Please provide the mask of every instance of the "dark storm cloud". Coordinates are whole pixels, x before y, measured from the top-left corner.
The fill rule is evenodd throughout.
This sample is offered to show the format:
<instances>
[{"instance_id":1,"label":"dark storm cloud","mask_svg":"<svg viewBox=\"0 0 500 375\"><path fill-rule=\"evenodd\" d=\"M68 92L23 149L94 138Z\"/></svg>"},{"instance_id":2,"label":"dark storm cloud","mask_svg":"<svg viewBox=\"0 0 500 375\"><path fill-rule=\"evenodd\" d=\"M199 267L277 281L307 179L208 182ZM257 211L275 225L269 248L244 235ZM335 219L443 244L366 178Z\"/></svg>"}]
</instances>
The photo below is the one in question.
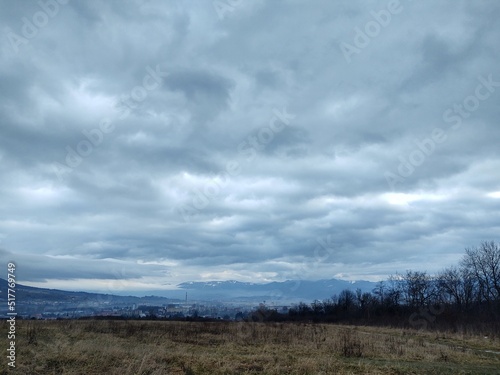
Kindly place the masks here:
<instances>
[{"instance_id":1,"label":"dark storm cloud","mask_svg":"<svg viewBox=\"0 0 500 375\"><path fill-rule=\"evenodd\" d=\"M230 81L218 75L200 71L181 71L170 74L166 81L166 86L175 91L181 91L186 96L188 100L192 102L196 105L206 107L204 115L211 117L227 107L229 98L229 91L232 85Z\"/></svg>"},{"instance_id":2,"label":"dark storm cloud","mask_svg":"<svg viewBox=\"0 0 500 375\"><path fill-rule=\"evenodd\" d=\"M211 2L111 1L50 1L52 12L35 1L2 2L0 54L0 196L0 259L18 261L24 281L57 287L72 286L70 278L82 288L108 290L108 280L126 280L131 290L185 281L214 279L269 280L340 277L377 279L410 268L434 272L460 258L463 248L497 236L500 203L498 130L500 88L498 4L494 1L395 2L267 1L240 2L221 16ZM357 51L346 57L342 45L351 44ZM318 266L318 246L326 255Z\"/></svg>"}]
</instances>

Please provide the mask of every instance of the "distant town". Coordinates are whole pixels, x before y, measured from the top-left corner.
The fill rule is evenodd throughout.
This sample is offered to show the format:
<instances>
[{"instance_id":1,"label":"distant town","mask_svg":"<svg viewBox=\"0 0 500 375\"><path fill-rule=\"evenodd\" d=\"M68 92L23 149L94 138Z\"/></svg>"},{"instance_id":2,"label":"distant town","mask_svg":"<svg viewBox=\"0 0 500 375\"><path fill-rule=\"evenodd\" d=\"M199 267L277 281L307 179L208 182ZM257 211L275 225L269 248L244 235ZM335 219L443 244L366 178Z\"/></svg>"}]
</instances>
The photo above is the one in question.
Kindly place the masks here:
<instances>
[{"instance_id":1,"label":"distant town","mask_svg":"<svg viewBox=\"0 0 500 375\"><path fill-rule=\"evenodd\" d=\"M212 282L190 282L178 285L179 289L167 296L157 296L153 295L140 297L39 288L18 284L16 288L16 316L27 319L70 319L90 317L121 317L129 319L203 319L240 320L259 309L267 308L281 314L287 314L289 309L301 302L327 299L345 289L371 291L377 284L365 281L351 282L343 280L332 279L315 281L292 280L264 284L248 283L234 281ZM7 281L0 278L0 317L7 318L8 306L6 299ZM180 294L185 298L179 299Z\"/></svg>"},{"instance_id":2,"label":"distant town","mask_svg":"<svg viewBox=\"0 0 500 375\"><path fill-rule=\"evenodd\" d=\"M89 302L84 305L80 303L76 304L69 303L40 301L36 303L25 303L18 307L18 317L25 319L73 319L91 317L120 317L130 319L166 319L201 318L223 320L232 320L236 321L245 319L249 313L262 307L263 305L237 303L233 304L225 302L184 302L157 304L139 304L133 303L129 305L115 304L104 301ZM288 313L289 306L277 306L273 304L272 308L282 313ZM7 309L2 307L0 314L2 318L7 318Z\"/></svg>"}]
</instances>

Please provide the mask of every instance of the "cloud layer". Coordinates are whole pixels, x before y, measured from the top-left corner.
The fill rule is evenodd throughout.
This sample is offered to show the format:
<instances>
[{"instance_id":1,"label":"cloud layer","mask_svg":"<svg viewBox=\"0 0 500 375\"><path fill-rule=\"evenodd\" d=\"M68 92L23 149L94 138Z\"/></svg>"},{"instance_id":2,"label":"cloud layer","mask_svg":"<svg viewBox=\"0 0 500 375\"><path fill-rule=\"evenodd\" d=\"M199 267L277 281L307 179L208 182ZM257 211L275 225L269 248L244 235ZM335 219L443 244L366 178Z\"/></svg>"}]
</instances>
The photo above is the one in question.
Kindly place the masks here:
<instances>
[{"instance_id":1,"label":"cloud layer","mask_svg":"<svg viewBox=\"0 0 500 375\"><path fill-rule=\"evenodd\" d=\"M20 281L33 285L101 290L114 289L119 279L131 290L168 288L187 280L231 279L258 281L339 277L376 280L406 268L434 272L459 260L465 247L497 238L500 220L500 130L499 3L493 0L424 2L400 1L208 1L43 1L2 2L0 52L0 248L0 259L17 261Z\"/></svg>"}]
</instances>

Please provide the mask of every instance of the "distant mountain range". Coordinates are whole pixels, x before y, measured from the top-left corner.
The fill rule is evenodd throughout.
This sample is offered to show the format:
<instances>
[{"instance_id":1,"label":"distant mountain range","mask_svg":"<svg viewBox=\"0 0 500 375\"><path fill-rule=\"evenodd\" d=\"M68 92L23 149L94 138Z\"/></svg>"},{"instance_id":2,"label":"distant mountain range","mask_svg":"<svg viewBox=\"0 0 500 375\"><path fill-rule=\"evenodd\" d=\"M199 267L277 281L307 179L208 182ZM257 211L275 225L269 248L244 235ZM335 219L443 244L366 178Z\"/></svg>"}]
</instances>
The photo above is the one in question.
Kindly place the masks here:
<instances>
[{"instance_id":1,"label":"distant mountain range","mask_svg":"<svg viewBox=\"0 0 500 375\"><path fill-rule=\"evenodd\" d=\"M353 290L360 289L364 292L371 291L375 288L375 282L363 281L349 281L334 279L316 281L298 280L290 280L282 282L254 283L234 281L186 282L177 285L178 290L153 290L149 292L151 295L143 297L68 291L25 286L21 284L16 284L16 302L17 306L36 305L54 306L59 305L79 307L105 305L113 306L138 305L160 305L184 301L186 292L190 301L213 301L259 303L264 301L281 303L310 302L316 299L321 300L329 298L345 289ZM0 298L1 310L6 307L7 291L7 281L0 278Z\"/></svg>"},{"instance_id":2,"label":"distant mountain range","mask_svg":"<svg viewBox=\"0 0 500 375\"><path fill-rule=\"evenodd\" d=\"M16 284L15 291L15 302L16 312L22 315L34 313L47 312L73 311L84 310L90 311L95 310L101 310L106 307L122 307L136 305L161 305L180 301L163 297L153 296L138 297L134 296L121 296L108 294L67 291L26 286L21 284ZM0 315L4 317L7 312L8 284L5 279L0 278Z\"/></svg>"},{"instance_id":3,"label":"distant mountain range","mask_svg":"<svg viewBox=\"0 0 500 375\"><path fill-rule=\"evenodd\" d=\"M375 288L376 283L368 281L348 281L336 279L329 279L325 280L312 281L304 280L289 280L281 282L272 282L264 284L234 281L188 282L182 283L178 285L179 288L188 292L189 298L194 299L230 301L242 301L246 300L250 301L300 301L309 302L316 299L321 300L329 298L345 289L353 290L360 289L364 292L370 292Z\"/></svg>"}]
</instances>

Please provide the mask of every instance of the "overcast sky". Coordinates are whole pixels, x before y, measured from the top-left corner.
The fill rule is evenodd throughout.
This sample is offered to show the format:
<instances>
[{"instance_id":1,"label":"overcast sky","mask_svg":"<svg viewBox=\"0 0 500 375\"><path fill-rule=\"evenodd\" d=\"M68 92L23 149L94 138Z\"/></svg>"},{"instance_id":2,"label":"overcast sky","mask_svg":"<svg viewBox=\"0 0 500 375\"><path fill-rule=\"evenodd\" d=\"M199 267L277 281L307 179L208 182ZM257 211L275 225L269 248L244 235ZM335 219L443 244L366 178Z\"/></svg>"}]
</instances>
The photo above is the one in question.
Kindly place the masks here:
<instances>
[{"instance_id":1,"label":"overcast sky","mask_svg":"<svg viewBox=\"0 0 500 375\"><path fill-rule=\"evenodd\" d=\"M15 1L1 0L0 21L0 259L6 270L7 261L15 261L20 284L67 289L114 291L171 288L182 281L235 280L256 282L331 278L379 280L408 269L436 272L459 261L465 249L486 240L498 240L500 217L500 44L500 3L495 0L388 1L272 0L168 1Z\"/></svg>"}]
</instances>

